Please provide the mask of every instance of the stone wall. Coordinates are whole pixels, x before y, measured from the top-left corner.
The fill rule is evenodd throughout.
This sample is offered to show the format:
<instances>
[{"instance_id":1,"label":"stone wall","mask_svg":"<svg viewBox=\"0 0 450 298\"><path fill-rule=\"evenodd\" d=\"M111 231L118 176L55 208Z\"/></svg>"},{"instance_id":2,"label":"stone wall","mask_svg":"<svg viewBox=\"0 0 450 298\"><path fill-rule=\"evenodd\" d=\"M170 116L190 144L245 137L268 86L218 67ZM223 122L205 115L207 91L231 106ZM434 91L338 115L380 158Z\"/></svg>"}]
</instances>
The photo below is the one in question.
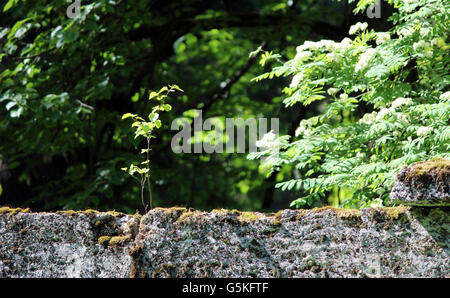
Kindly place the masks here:
<instances>
[{"instance_id":1,"label":"stone wall","mask_svg":"<svg viewBox=\"0 0 450 298\"><path fill-rule=\"evenodd\" d=\"M401 207L355 210L324 208L309 210L284 210L274 214L220 210L205 212L182 208L155 209L143 216L89 210L81 212L32 213L28 210L0 208L0 277L450 277L449 255L449 236L450 224L448 207L425 208Z\"/></svg>"}]
</instances>

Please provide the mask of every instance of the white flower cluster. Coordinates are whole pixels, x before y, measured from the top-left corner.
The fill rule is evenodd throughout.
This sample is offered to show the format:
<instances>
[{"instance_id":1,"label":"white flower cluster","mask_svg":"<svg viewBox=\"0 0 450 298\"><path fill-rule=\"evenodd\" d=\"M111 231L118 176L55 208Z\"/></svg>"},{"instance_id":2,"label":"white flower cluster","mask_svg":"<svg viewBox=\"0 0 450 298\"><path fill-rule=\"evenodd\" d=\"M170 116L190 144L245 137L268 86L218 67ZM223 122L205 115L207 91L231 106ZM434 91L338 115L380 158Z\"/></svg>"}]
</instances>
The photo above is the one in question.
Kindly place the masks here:
<instances>
[{"instance_id":1,"label":"white flower cluster","mask_svg":"<svg viewBox=\"0 0 450 298\"><path fill-rule=\"evenodd\" d=\"M367 29L368 25L365 21L364 23L359 22L354 25L351 26L349 32L350 35L353 35L361 31L362 32Z\"/></svg>"},{"instance_id":2,"label":"white flower cluster","mask_svg":"<svg viewBox=\"0 0 450 298\"><path fill-rule=\"evenodd\" d=\"M400 113L396 113L397 118L401 123L402 121L404 125L407 125L410 121L408 114Z\"/></svg>"},{"instance_id":3,"label":"white flower cluster","mask_svg":"<svg viewBox=\"0 0 450 298\"><path fill-rule=\"evenodd\" d=\"M391 107L387 108L383 108L377 113L378 112L367 113L358 121L361 123L367 124L369 125L376 121L382 120L383 119L390 114L395 114L399 120L405 123L409 122L408 116L404 114L399 112L395 113L395 109L401 106L405 105L409 105L413 103L412 99L410 98L406 98L400 97L395 100L392 103Z\"/></svg>"},{"instance_id":4,"label":"white flower cluster","mask_svg":"<svg viewBox=\"0 0 450 298\"><path fill-rule=\"evenodd\" d=\"M323 48L330 52L335 50L336 42L335 42L331 40L323 40L319 41L319 47L322 48Z\"/></svg>"},{"instance_id":5,"label":"white flower cluster","mask_svg":"<svg viewBox=\"0 0 450 298\"><path fill-rule=\"evenodd\" d=\"M347 50L351 48L352 40L348 38L344 38L341 42L337 42L330 40L321 40L317 42L307 41L305 41L303 45L297 47L296 49L297 53L301 53L320 50L324 50L329 52L333 52L335 51L339 52ZM306 55L304 54L299 54L302 55ZM308 55L310 54L305 54Z\"/></svg>"},{"instance_id":6,"label":"white flower cluster","mask_svg":"<svg viewBox=\"0 0 450 298\"><path fill-rule=\"evenodd\" d=\"M371 112L373 113L367 113L358 121L361 123L367 124L368 125L372 124L375 120L376 116L376 112Z\"/></svg>"},{"instance_id":7,"label":"white flower cluster","mask_svg":"<svg viewBox=\"0 0 450 298\"><path fill-rule=\"evenodd\" d=\"M398 107L405 105L409 105L412 104L412 99L410 98L406 98L400 97L398 98L392 102L392 108L395 109Z\"/></svg>"},{"instance_id":8,"label":"white flower cluster","mask_svg":"<svg viewBox=\"0 0 450 298\"><path fill-rule=\"evenodd\" d=\"M342 52L346 51L350 49L352 45L352 40L346 37L340 43L336 43L335 46L335 50L338 52Z\"/></svg>"},{"instance_id":9,"label":"white flower cluster","mask_svg":"<svg viewBox=\"0 0 450 298\"><path fill-rule=\"evenodd\" d=\"M422 126L418 128L417 133L418 136L425 136L433 130L433 128L432 127L428 127Z\"/></svg>"},{"instance_id":10,"label":"white flower cluster","mask_svg":"<svg viewBox=\"0 0 450 298\"><path fill-rule=\"evenodd\" d=\"M369 64L375 56L376 54L376 50L372 48L369 48L361 55L359 60L356 66L355 67L355 72L358 72L368 67L369 65Z\"/></svg>"},{"instance_id":11,"label":"white flower cluster","mask_svg":"<svg viewBox=\"0 0 450 298\"><path fill-rule=\"evenodd\" d=\"M328 94L333 96L334 95L340 90L337 88L329 88L327 91Z\"/></svg>"},{"instance_id":12,"label":"white flower cluster","mask_svg":"<svg viewBox=\"0 0 450 298\"><path fill-rule=\"evenodd\" d=\"M340 99L344 100L348 99L349 96L347 95L349 94L344 93L340 94L340 97L339 95Z\"/></svg>"},{"instance_id":13,"label":"white flower cluster","mask_svg":"<svg viewBox=\"0 0 450 298\"><path fill-rule=\"evenodd\" d=\"M312 52L308 51L303 51L298 49L301 47L297 47L297 53L294 59L294 62L297 64L299 64L308 59L312 56Z\"/></svg>"},{"instance_id":14,"label":"white flower cluster","mask_svg":"<svg viewBox=\"0 0 450 298\"><path fill-rule=\"evenodd\" d=\"M331 53L326 54L326 57L331 61L329 62L333 62L340 63L342 60L342 56L334 52L329 52Z\"/></svg>"},{"instance_id":15,"label":"white flower cluster","mask_svg":"<svg viewBox=\"0 0 450 298\"><path fill-rule=\"evenodd\" d=\"M377 33L376 45L380 45L390 41L391 39L390 35L389 33L381 32L379 33Z\"/></svg>"},{"instance_id":16,"label":"white flower cluster","mask_svg":"<svg viewBox=\"0 0 450 298\"><path fill-rule=\"evenodd\" d=\"M302 80L303 80L304 76L303 72L296 74L293 78L290 85L288 86L291 88L293 88L299 85Z\"/></svg>"},{"instance_id":17,"label":"white flower cluster","mask_svg":"<svg viewBox=\"0 0 450 298\"><path fill-rule=\"evenodd\" d=\"M412 35L415 31L416 30L412 27L405 27L407 28L403 28L398 31L398 34L404 37L408 37Z\"/></svg>"},{"instance_id":18,"label":"white flower cluster","mask_svg":"<svg viewBox=\"0 0 450 298\"><path fill-rule=\"evenodd\" d=\"M335 42L331 40L321 40L317 42L307 41L305 41L303 45L297 47L297 52L305 51L307 50L316 51L320 49L325 49L328 51L333 51L335 47Z\"/></svg>"},{"instance_id":19,"label":"white flower cluster","mask_svg":"<svg viewBox=\"0 0 450 298\"><path fill-rule=\"evenodd\" d=\"M298 128L296 129L295 134L296 137L300 135L310 136L311 135L311 131L308 127L308 125L306 121L304 119L300 124Z\"/></svg>"},{"instance_id":20,"label":"white flower cluster","mask_svg":"<svg viewBox=\"0 0 450 298\"><path fill-rule=\"evenodd\" d=\"M256 141L256 146L259 147L272 148L278 146L277 135L271 129L271 131L265 134L261 140Z\"/></svg>"},{"instance_id":21,"label":"white flower cluster","mask_svg":"<svg viewBox=\"0 0 450 298\"><path fill-rule=\"evenodd\" d=\"M440 95L439 99L443 100L448 101L450 100L450 91L448 91Z\"/></svg>"},{"instance_id":22,"label":"white flower cluster","mask_svg":"<svg viewBox=\"0 0 450 298\"><path fill-rule=\"evenodd\" d=\"M444 48L446 46L445 39L443 38L435 38L433 39L432 39L430 43L432 47L433 46L437 46L439 48Z\"/></svg>"},{"instance_id":23,"label":"white flower cluster","mask_svg":"<svg viewBox=\"0 0 450 298\"><path fill-rule=\"evenodd\" d=\"M433 55L432 47L432 43L421 40L413 44L413 48L415 52L418 52L423 51L426 57L432 57Z\"/></svg>"},{"instance_id":24,"label":"white flower cluster","mask_svg":"<svg viewBox=\"0 0 450 298\"><path fill-rule=\"evenodd\" d=\"M384 108L380 110L377 114L375 120L378 121L384 119L385 117L393 112L393 109L391 108Z\"/></svg>"},{"instance_id":25,"label":"white flower cluster","mask_svg":"<svg viewBox=\"0 0 450 298\"><path fill-rule=\"evenodd\" d=\"M426 42L422 40L419 41L413 44L413 48L416 52L427 47L428 46L430 45Z\"/></svg>"}]
</instances>

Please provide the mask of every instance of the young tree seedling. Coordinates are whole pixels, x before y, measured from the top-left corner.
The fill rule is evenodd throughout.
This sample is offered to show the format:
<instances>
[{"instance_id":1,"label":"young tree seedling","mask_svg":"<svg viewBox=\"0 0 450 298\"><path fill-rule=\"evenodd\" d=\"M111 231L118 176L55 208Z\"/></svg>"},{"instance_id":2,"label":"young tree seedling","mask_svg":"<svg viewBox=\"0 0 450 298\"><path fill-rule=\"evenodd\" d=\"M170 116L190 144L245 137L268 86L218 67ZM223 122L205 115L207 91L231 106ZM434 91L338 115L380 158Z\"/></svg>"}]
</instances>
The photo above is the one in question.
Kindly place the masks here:
<instances>
[{"instance_id":1,"label":"young tree seedling","mask_svg":"<svg viewBox=\"0 0 450 298\"><path fill-rule=\"evenodd\" d=\"M147 212L147 206L144 202L144 196L145 182L147 182L149 197L150 209L152 209L152 194L150 180L150 148L151 138L155 138L152 134L155 129L159 129L162 124L158 113L163 111L167 112L171 110L172 106L166 102L168 95L173 92L178 91L184 92L181 88L176 85L163 86L158 92L151 92L149 96L149 100L154 100L158 103L152 108L152 112L148 116L149 121L148 121L136 114L127 113L122 116L122 119L132 118L134 121L131 125L131 127L135 128L135 139L139 137L145 138L147 142L147 146L145 149L141 149L141 154L145 154L146 160L141 163L142 167L131 164L129 167L121 168L135 178L136 173L140 175L141 191L141 198L146 214Z\"/></svg>"}]
</instances>

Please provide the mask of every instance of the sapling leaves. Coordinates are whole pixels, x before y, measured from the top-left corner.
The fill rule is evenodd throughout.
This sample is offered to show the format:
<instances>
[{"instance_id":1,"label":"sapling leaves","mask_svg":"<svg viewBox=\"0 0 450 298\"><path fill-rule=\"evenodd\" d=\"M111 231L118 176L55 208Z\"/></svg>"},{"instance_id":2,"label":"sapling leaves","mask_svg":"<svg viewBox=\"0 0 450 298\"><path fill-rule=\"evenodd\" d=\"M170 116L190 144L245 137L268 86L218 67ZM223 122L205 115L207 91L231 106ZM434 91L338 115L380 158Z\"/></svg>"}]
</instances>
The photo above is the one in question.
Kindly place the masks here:
<instances>
[{"instance_id":1,"label":"sapling leaves","mask_svg":"<svg viewBox=\"0 0 450 298\"><path fill-rule=\"evenodd\" d=\"M149 121L146 121L141 117L136 114L127 113L122 116L122 119L133 118L134 122L130 126L135 129L135 140L139 137L144 137L147 142L147 148L141 150L141 154L145 154L146 158L141 164L145 168L141 168L135 165L131 164L130 167L120 168L132 176L138 173L141 177L140 184L141 182L141 199L146 213L147 211L147 207L144 201L143 195L146 181L148 186L150 209L152 209L152 196L150 182L150 140L155 137L152 134L154 130L161 128L162 124L161 120L159 118L160 114L157 111L169 111L173 108L168 104L164 102L170 92L181 91L183 90L176 85L169 85L161 88L158 92L152 91L149 95L149 100L155 100L159 103L153 107L152 111L148 116Z\"/></svg>"}]
</instances>

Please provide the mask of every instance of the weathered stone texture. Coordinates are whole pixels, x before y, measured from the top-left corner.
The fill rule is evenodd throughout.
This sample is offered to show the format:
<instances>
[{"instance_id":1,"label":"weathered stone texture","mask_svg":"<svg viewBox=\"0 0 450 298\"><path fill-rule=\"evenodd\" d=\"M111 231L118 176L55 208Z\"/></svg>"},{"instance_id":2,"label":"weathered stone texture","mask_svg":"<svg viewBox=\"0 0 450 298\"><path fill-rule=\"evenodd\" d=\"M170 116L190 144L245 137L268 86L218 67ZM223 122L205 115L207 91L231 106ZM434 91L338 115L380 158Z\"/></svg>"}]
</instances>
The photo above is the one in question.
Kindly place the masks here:
<instances>
[{"instance_id":1,"label":"weathered stone texture","mask_svg":"<svg viewBox=\"0 0 450 298\"><path fill-rule=\"evenodd\" d=\"M193 212L187 213L180 210L155 210L142 218L140 232L136 242L143 250L137 261L138 275L156 277L362 277L373 276L404 277L449 277L448 245L449 219L447 212L436 209L431 214L413 213L398 208L378 209L365 209L360 212L325 208L312 211L303 211L285 210L276 217L260 215L255 218L242 217L238 212ZM434 226L440 226L430 232L430 222L435 221Z\"/></svg>"},{"instance_id":2,"label":"weathered stone texture","mask_svg":"<svg viewBox=\"0 0 450 298\"><path fill-rule=\"evenodd\" d=\"M450 161L443 159L437 159L429 161L419 162L401 169L397 175L396 180L391 190L390 197L393 202L414 206L450 206Z\"/></svg>"},{"instance_id":3,"label":"weathered stone texture","mask_svg":"<svg viewBox=\"0 0 450 298\"><path fill-rule=\"evenodd\" d=\"M276 214L268 214L222 210L205 212L182 208L156 209L141 217L102 213L75 213L71 215L62 213L0 213L0 277L230 277L445 277L450 277L448 253L450 225L449 210L445 208L417 208L395 207L379 209L367 208L361 211L329 208L307 210L284 210Z\"/></svg>"},{"instance_id":4,"label":"weathered stone texture","mask_svg":"<svg viewBox=\"0 0 450 298\"><path fill-rule=\"evenodd\" d=\"M19 212L15 214L11 212L0 214L0 277L128 277L131 259L126 250L127 243L122 246L108 247L98 244L98 238L104 234L113 236L130 235L129 239L133 238L130 227L137 226L138 220L129 216L115 217L105 213L25 213Z\"/></svg>"}]
</instances>

